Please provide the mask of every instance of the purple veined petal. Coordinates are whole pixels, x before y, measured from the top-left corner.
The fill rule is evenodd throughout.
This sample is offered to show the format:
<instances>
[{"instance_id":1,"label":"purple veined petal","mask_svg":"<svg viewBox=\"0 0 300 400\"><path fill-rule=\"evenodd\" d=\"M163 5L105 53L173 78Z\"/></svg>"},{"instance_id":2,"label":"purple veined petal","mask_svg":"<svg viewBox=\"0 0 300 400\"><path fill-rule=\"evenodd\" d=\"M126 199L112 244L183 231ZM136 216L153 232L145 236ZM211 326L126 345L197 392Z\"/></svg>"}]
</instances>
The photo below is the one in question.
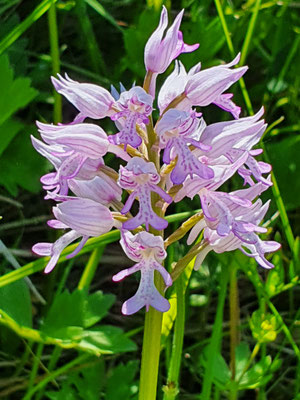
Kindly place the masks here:
<instances>
[{"instance_id":1,"label":"purple veined petal","mask_svg":"<svg viewBox=\"0 0 300 400\"><path fill-rule=\"evenodd\" d=\"M247 256L253 258L257 261L259 265L266 269L270 269L274 268L274 265L265 258L263 253L261 253L261 254L256 251L256 247L253 245L247 245L249 244L242 243L242 245L240 248L241 251ZM243 247L245 247L251 252L246 251Z\"/></svg>"},{"instance_id":2,"label":"purple veined petal","mask_svg":"<svg viewBox=\"0 0 300 400\"><path fill-rule=\"evenodd\" d=\"M153 261L152 266L152 268L156 270L160 273L163 278L164 282L166 286L167 287L171 286L173 282L171 276L167 271L162 265L155 261Z\"/></svg>"},{"instance_id":3,"label":"purple veined petal","mask_svg":"<svg viewBox=\"0 0 300 400\"><path fill-rule=\"evenodd\" d=\"M156 215L153 211L149 214L148 212L146 216L143 211L139 211L139 213L134 217L127 221L123 223L122 228L128 230L132 230L143 224L145 224L147 230L149 230L149 225L151 225L154 229L159 230L167 229L165 228L168 226L168 222L164 219Z\"/></svg>"},{"instance_id":4,"label":"purple veined petal","mask_svg":"<svg viewBox=\"0 0 300 400\"><path fill-rule=\"evenodd\" d=\"M32 247L32 251L36 254L42 256L50 256L53 244L52 243L48 243L42 242L36 244Z\"/></svg>"},{"instance_id":5,"label":"purple veined petal","mask_svg":"<svg viewBox=\"0 0 300 400\"><path fill-rule=\"evenodd\" d=\"M68 259L72 258L78 254L84 246L86 243L89 237L87 236L83 236L82 239L76 248L73 252L66 256L66 259Z\"/></svg>"},{"instance_id":6,"label":"purple veined petal","mask_svg":"<svg viewBox=\"0 0 300 400\"><path fill-rule=\"evenodd\" d=\"M113 179L109 177L105 174L100 171L99 175L90 180L85 180L73 179L68 182L69 187L76 196L84 198L88 198L95 201L107 206L114 200L121 201L122 190Z\"/></svg>"},{"instance_id":7,"label":"purple veined petal","mask_svg":"<svg viewBox=\"0 0 300 400\"><path fill-rule=\"evenodd\" d=\"M82 236L99 236L111 230L113 226L113 218L108 208L99 203L94 202L93 200L76 198L62 203L53 208L53 212L56 218L77 232Z\"/></svg>"},{"instance_id":8,"label":"purple veined petal","mask_svg":"<svg viewBox=\"0 0 300 400\"><path fill-rule=\"evenodd\" d=\"M197 43L193 45L189 45L183 42L183 35L181 31L179 31L178 34L178 43L176 53L176 57L182 53L189 53L194 51L198 49L200 45Z\"/></svg>"},{"instance_id":9,"label":"purple veined petal","mask_svg":"<svg viewBox=\"0 0 300 400\"><path fill-rule=\"evenodd\" d=\"M166 202L170 204L172 201L173 200L171 196L164 191L163 189L156 185L150 184L149 185L149 186L153 192L155 192Z\"/></svg>"},{"instance_id":10,"label":"purple veined petal","mask_svg":"<svg viewBox=\"0 0 300 400\"><path fill-rule=\"evenodd\" d=\"M204 179L208 180L213 178L214 174L213 169L203 164L193 155L189 149L182 140L176 139L174 143L178 157L177 162L170 176L173 183L176 184L182 184L188 175L193 176L193 174L197 175Z\"/></svg>"},{"instance_id":11,"label":"purple veined petal","mask_svg":"<svg viewBox=\"0 0 300 400\"><path fill-rule=\"evenodd\" d=\"M39 153L50 161L56 169L58 169L61 163L61 159L53 154L54 149L58 151L60 149L62 152L62 148L57 146L50 146L45 144L31 135L31 139L33 146Z\"/></svg>"},{"instance_id":12,"label":"purple veined petal","mask_svg":"<svg viewBox=\"0 0 300 400\"><path fill-rule=\"evenodd\" d=\"M114 282L118 282L122 280L128 276L129 276L139 271L140 271L141 268L139 264L134 265L134 266L123 270L113 276L112 279Z\"/></svg>"},{"instance_id":13,"label":"purple veined petal","mask_svg":"<svg viewBox=\"0 0 300 400\"><path fill-rule=\"evenodd\" d=\"M191 230L187 239L187 244L190 245L195 241L200 234L202 230L206 227L206 223L204 219L202 219L196 224L195 224Z\"/></svg>"},{"instance_id":14,"label":"purple veined petal","mask_svg":"<svg viewBox=\"0 0 300 400\"><path fill-rule=\"evenodd\" d=\"M108 151L109 152L113 153L118 157L128 162L131 158L129 154L117 145L114 144L109 142Z\"/></svg>"},{"instance_id":15,"label":"purple veined petal","mask_svg":"<svg viewBox=\"0 0 300 400\"><path fill-rule=\"evenodd\" d=\"M262 174L266 173L270 173L272 169L272 166L269 164L262 161L258 161L258 165L260 170Z\"/></svg>"},{"instance_id":16,"label":"purple veined petal","mask_svg":"<svg viewBox=\"0 0 300 400\"><path fill-rule=\"evenodd\" d=\"M58 229L67 229L68 227L68 226L61 222L55 219L51 220L49 220L47 221L47 225L51 227L51 228Z\"/></svg>"},{"instance_id":17,"label":"purple veined petal","mask_svg":"<svg viewBox=\"0 0 300 400\"><path fill-rule=\"evenodd\" d=\"M263 149L253 149L249 151L249 153L252 157L253 156L259 155L263 153Z\"/></svg>"},{"instance_id":18,"label":"purple veined petal","mask_svg":"<svg viewBox=\"0 0 300 400\"><path fill-rule=\"evenodd\" d=\"M56 91L64 96L79 110L82 117L81 119L88 117L96 119L103 118L110 115L111 111L111 108L115 101L109 92L109 91L99 86L93 84L81 83L71 80L66 74L65 78L58 74L58 78L52 77L51 79Z\"/></svg>"},{"instance_id":19,"label":"purple veined petal","mask_svg":"<svg viewBox=\"0 0 300 400\"><path fill-rule=\"evenodd\" d=\"M58 170L59 177L69 179L73 178L77 175L83 164L86 160L87 158L84 156L78 153L73 153L73 154L65 159L61 164L61 165Z\"/></svg>"},{"instance_id":20,"label":"purple veined petal","mask_svg":"<svg viewBox=\"0 0 300 400\"><path fill-rule=\"evenodd\" d=\"M240 67L232 70L228 68L228 66L221 65L219 66L210 68L197 73L188 79L185 89L186 97L190 100L193 105L206 106L213 102L226 90L234 83L240 79L244 75L248 68L249 67Z\"/></svg>"},{"instance_id":21,"label":"purple veined petal","mask_svg":"<svg viewBox=\"0 0 300 400\"><path fill-rule=\"evenodd\" d=\"M136 195L135 191L131 193L128 197L126 201L124 206L121 211L122 214L127 214L130 210L132 206L135 199Z\"/></svg>"},{"instance_id":22,"label":"purple veined petal","mask_svg":"<svg viewBox=\"0 0 300 400\"><path fill-rule=\"evenodd\" d=\"M201 206L204 214L207 220L212 221L216 221L217 219L218 218L213 217L210 212L209 209L209 204L210 198L209 200L208 196L203 193L200 192L199 194L201 203Z\"/></svg>"},{"instance_id":23,"label":"purple veined petal","mask_svg":"<svg viewBox=\"0 0 300 400\"><path fill-rule=\"evenodd\" d=\"M194 265L194 270L199 270L204 260L207 255L212 249L209 244L208 246L205 246L197 256Z\"/></svg>"},{"instance_id":24,"label":"purple veined petal","mask_svg":"<svg viewBox=\"0 0 300 400\"><path fill-rule=\"evenodd\" d=\"M241 112L241 107L237 106L231 99L233 96L233 94L229 93L227 94L223 94L219 95L215 101L213 103L225 111L230 112L236 120L237 119L238 119Z\"/></svg>"},{"instance_id":25,"label":"purple veined petal","mask_svg":"<svg viewBox=\"0 0 300 400\"><path fill-rule=\"evenodd\" d=\"M260 170L260 166L256 160L251 156L249 156L245 164L248 166L253 175L256 180L263 183L268 186L272 186L272 182L271 182L262 176L263 171ZM263 170L264 168L266 166L263 166Z\"/></svg>"}]
</instances>

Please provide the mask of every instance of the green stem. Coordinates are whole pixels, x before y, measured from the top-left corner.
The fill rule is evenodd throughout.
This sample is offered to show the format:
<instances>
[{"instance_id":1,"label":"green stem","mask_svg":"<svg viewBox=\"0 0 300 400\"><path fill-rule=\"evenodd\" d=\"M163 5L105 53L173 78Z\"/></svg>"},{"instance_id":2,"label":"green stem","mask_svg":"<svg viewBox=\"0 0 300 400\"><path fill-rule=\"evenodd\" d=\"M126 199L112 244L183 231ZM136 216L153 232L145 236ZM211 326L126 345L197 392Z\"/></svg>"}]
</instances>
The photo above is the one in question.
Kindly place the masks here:
<instances>
[{"instance_id":1,"label":"green stem","mask_svg":"<svg viewBox=\"0 0 300 400\"><path fill-rule=\"evenodd\" d=\"M55 77L60 71L60 61L59 46L57 25L55 0L52 0L52 4L48 12L49 37L50 41L50 48L52 64L52 72ZM53 115L54 123L62 122L62 100L61 95L54 90L53 94L54 96L54 108Z\"/></svg>"},{"instance_id":2,"label":"green stem","mask_svg":"<svg viewBox=\"0 0 300 400\"><path fill-rule=\"evenodd\" d=\"M88 288L90 285L94 276L99 263L99 261L104 251L105 247L106 246L101 246L95 249L94 249L92 253L89 258L88 262L83 272L78 285L78 289L82 290L80 289Z\"/></svg>"},{"instance_id":3,"label":"green stem","mask_svg":"<svg viewBox=\"0 0 300 400\"><path fill-rule=\"evenodd\" d=\"M260 8L261 0L256 0L251 19L250 20L246 34L244 42L242 48L240 62L243 65L245 63L251 41L253 35L256 22L258 14Z\"/></svg>"},{"instance_id":4,"label":"green stem","mask_svg":"<svg viewBox=\"0 0 300 400\"><path fill-rule=\"evenodd\" d=\"M141 370L140 381L139 400L156 400L158 374L160 351L161 337L162 317L162 313L150 307L148 312L146 313L144 331L142 355ZM155 277L155 285L161 293L163 289L163 282L161 277L156 272Z\"/></svg>"},{"instance_id":5,"label":"green stem","mask_svg":"<svg viewBox=\"0 0 300 400\"><path fill-rule=\"evenodd\" d=\"M230 295L229 299L230 307L230 358L231 378L232 384L230 388L230 400L237 400L237 388L235 383L236 373L236 362L235 355L236 347L238 343L238 335L239 313L238 297L237 276L237 268L231 264L230 271Z\"/></svg>"},{"instance_id":6,"label":"green stem","mask_svg":"<svg viewBox=\"0 0 300 400\"><path fill-rule=\"evenodd\" d=\"M42 354L44 348L44 344L42 343L38 343L37 347L37 351L35 356L34 357L33 364L31 372L29 379L28 387L27 392L24 399L26 398L26 400L30 400L32 396L32 394L30 394L34 385L35 379L37 375L38 369L40 362L40 358Z\"/></svg>"},{"instance_id":7,"label":"green stem","mask_svg":"<svg viewBox=\"0 0 300 400\"><path fill-rule=\"evenodd\" d=\"M75 8L81 28L85 42L85 47L89 56L92 68L98 75L101 71L105 75L107 75L107 71L99 48L97 42L91 22L88 16L86 4L84 0L75 0Z\"/></svg>"},{"instance_id":8,"label":"green stem","mask_svg":"<svg viewBox=\"0 0 300 400\"><path fill-rule=\"evenodd\" d=\"M164 400L174 400L179 392L179 377L183 346L184 335L185 315L185 299L184 292L183 275L181 275L175 283L175 288L177 296L177 312L174 330L174 335L173 339L171 360L170 362L168 374L168 380L167 385L164 389Z\"/></svg>"},{"instance_id":9,"label":"green stem","mask_svg":"<svg viewBox=\"0 0 300 400\"><path fill-rule=\"evenodd\" d=\"M205 372L203 381L202 390L200 397L201 400L211 400L211 391L214 373L215 360L220 348L222 333L222 328L224 308L225 301L227 290L228 280L229 276L228 271L228 266L222 268L220 280L220 288L218 297L218 301L216 315L211 338L208 351L209 356Z\"/></svg>"},{"instance_id":10,"label":"green stem","mask_svg":"<svg viewBox=\"0 0 300 400\"><path fill-rule=\"evenodd\" d=\"M62 352L62 348L55 346L48 364L48 370L49 372L53 371L60 357ZM36 400L40 400L40 399L44 398L44 393L46 388L46 384L39 392L36 397Z\"/></svg>"}]
</instances>

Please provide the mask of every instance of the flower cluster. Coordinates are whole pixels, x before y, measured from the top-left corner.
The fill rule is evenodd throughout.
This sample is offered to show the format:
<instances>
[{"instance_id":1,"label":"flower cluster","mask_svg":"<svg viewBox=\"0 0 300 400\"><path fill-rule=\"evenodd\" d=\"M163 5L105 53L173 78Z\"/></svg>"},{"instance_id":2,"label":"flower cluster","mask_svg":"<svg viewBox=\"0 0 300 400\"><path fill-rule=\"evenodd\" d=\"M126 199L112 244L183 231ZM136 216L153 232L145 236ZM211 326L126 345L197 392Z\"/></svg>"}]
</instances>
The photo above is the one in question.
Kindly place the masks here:
<instances>
[{"instance_id":1,"label":"flower cluster","mask_svg":"<svg viewBox=\"0 0 300 400\"><path fill-rule=\"evenodd\" d=\"M271 166L255 159L263 150L253 148L260 140L266 128L262 108L254 116L239 118L241 110L232 100L233 95L225 91L243 76L248 67L236 67L239 61L239 54L232 62L203 70L198 63L188 73L181 62L176 60L174 70L165 80L156 97L156 80L181 53L196 51L198 44L186 45L179 27L183 16L182 10L168 30L168 12L163 8L158 26L149 39L145 48L146 75L143 87L134 85L129 91L122 86L120 95L113 87L111 93L98 85L75 82L66 75L52 79L55 89L69 100L78 110L78 114L72 123L56 125L37 122L42 141L32 137L33 147L52 163L55 171L40 178L48 198L58 203L53 208L54 219L47 222L52 228L69 230L54 243L37 243L32 250L39 255L51 257L44 272L51 272L64 248L77 239L82 238L76 249L68 258L78 253L89 238L99 236L115 227L121 231L121 246L128 257L136 263L133 267L122 271L113 276L113 281L119 281L131 274L141 270L141 280L136 294L123 304L122 311L126 315L134 313L145 306L147 311L150 305L163 313L169 309L169 303L158 291L154 282L154 270L159 271L167 288L172 284L172 279L162 264L166 256L165 244L161 232L169 225L164 216L170 203L198 196L202 209L200 217L189 233L188 244L192 244L203 230L203 246L196 259L195 267L199 268L206 254L212 250L218 253L239 249L266 269L274 267L264 254L277 250L281 246L273 241L262 241L257 234L266 232L265 228L259 226L268 209L269 202L263 205L258 196L272 185L269 174ZM212 104L228 112L235 118L225 122L219 122L207 125L198 109ZM246 188L228 193L217 189L236 173L240 175ZM86 118L97 119L109 118L115 122L117 133L109 135L97 124L84 122ZM103 157L108 153L113 153L121 160L118 174L106 165ZM152 115L153 107L157 104L159 119L154 124ZM135 201L139 202L137 215L133 216L130 212ZM128 194L124 205L121 201L123 190Z\"/></svg>"}]
</instances>

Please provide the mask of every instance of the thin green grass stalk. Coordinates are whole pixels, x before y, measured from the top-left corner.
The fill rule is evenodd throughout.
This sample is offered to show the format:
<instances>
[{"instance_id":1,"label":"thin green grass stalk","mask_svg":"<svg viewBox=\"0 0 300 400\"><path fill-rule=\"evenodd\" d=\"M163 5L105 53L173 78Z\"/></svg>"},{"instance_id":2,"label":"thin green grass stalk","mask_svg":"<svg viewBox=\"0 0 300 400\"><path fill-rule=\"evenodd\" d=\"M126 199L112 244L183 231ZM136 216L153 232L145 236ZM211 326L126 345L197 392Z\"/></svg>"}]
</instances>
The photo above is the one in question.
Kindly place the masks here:
<instances>
[{"instance_id":1,"label":"thin green grass stalk","mask_svg":"<svg viewBox=\"0 0 300 400\"><path fill-rule=\"evenodd\" d=\"M237 386L235 381L236 375L236 361L235 354L236 348L238 344L239 338L238 330L239 320L239 304L237 280L237 267L234 265L230 265L230 291L229 295L230 317L230 360L231 376L230 397L229 395L230 400L237 400Z\"/></svg>"},{"instance_id":2,"label":"thin green grass stalk","mask_svg":"<svg viewBox=\"0 0 300 400\"><path fill-rule=\"evenodd\" d=\"M212 398L211 393L214 371L213 372L216 357L219 351L221 346L222 332L222 327L225 301L227 290L229 275L229 271L227 265L225 268L224 265L221 271L220 281L220 285L216 315L209 346L209 357L205 371L203 380L202 391L199 400L209 400Z\"/></svg>"},{"instance_id":3,"label":"thin green grass stalk","mask_svg":"<svg viewBox=\"0 0 300 400\"><path fill-rule=\"evenodd\" d=\"M78 285L78 289L83 290L81 289L88 288L89 288L94 276L100 260L104 251L105 247L106 246L99 246L98 248L94 249L90 256L85 268L83 272Z\"/></svg>"},{"instance_id":4,"label":"thin green grass stalk","mask_svg":"<svg viewBox=\"0 0 300 400\"><path fill-rule=\"evenodd\" d=\"M93 71L98 74L102 73L107 76L107 70L105 65L99 48L97 42L91 22L88 15L87 10L86 4L84 0L75 0L75 8L85 42L85 46Z\"/></svg>"},{"instance_id":5,"label":"thin green grass stalk","mask_svg":"<svg viewBox=\"0 0 300 400\"><path fill-rule=\"evenodd\" d=\"M235 52L231 37L226 21L220 1L221 0L214 0L215 2L216 7L221 23L225 36L228 48L230 53L232 57L235 57ZM253 114L253 109L251 101L243 78L239 78L239 83L241 90L247 109L252 116Z\"/></svg>"},{"instance_id":6,"label":"thin green grass stalk","mask_svg":"<svg viewBox=\"0 0 300 400\"><path fill-rule=\"evenodd\" d=\"M260 8L261 0L256 0L251 18L249 23L244 41L241 52L241 56L240 63L243 65L245 63L249 48L252 38L254 31L255 26L259 11Z\"/></svg>"},{"instance_id":7,"label":"thin green grass stalk","mask_svg":"<svg viewBox=\"0 0 300 400\"><path fill-rule=\"evenodd\" d=\"M28 341L28 344L24 339L25 350L20 361L19 366L18 364L15 372L13 376L15 377L19 376L27 362L31 353L31 350L33 345L33 341Z\"/></svg>"},{"instance_id":8,"label":"thin green grass stalk","mask_svg":"<svg viewBox=\"0 0 300 400\"><path fill-rule=\"evenodd\" d=\"M53 371L60 357L62 352L62 348L55 346L48 364L48 369L49 373ZM46 389L47 384L45 385L44 385L42 389L38 392L36 396L36 400L39 400L44 398L44 393ZM53 381L55 379L54 377Z\"/></svg>"},{"instance_id":9,"label":"thin green grass stalk","mask_svg":"<svg viewBox=\"0 0 300 400\"><path fill-rule=\"evenodd\" d=\"M177 313L175 323L173 340L172 347L172 353L168 373L168 378L167 385L164 389L164 400L175 400L179 391L179 376L182 357L183 344L184 338L185 314L185 305L184 284L183 279L184 277L182 273L175 283L175 289L177 296Z\"/></svg>"},{"instance_id":10,"label":"thin green grass stalk","mask_svg":"<svg viewBox=\"0 0 300 400\"><path fill-rule=\"evenodd\" d=\"M82 363L92 356L88 355L90 354L82 354L60 368L51 373L47 376L40 382L27 393L23 399L24 400L30 400L35 393L39 391L46 385L53 380L59 376L65 373L69 370L77 365Z\"/></svg>"},{"instance_id":11,"label":"thin green grass stalk","mask_svg":"<svg viewBox=\"0 0 300 400\"><path fill-rule=\"evenodd\" d=\"M24 399L29 400L32 398L32 394L29 394L32 392L35 380L37 375L40 362L40 359L43 352L44 346L44 344L42 343L38 343L37 348L36 354L35 354L33 362L32 369L30 374L29 381L28 385L27 392Z\"/></svg>"},{"instance_id":12,"label":"thin green grass stalk","mask_svg":"<svg viewBox=\"0 0 300 400\"><path fill-rule=\"evenodd\" d=\"M19 24L9 33L0 41L0 55L19 38L28 28L44 14L48 11L52 4L58 0L43 0L34 10L24 21Z\"/></svg>"},{"instance_id":13,"label":"thin green grass stalk","mask_svg":"<svg viewBox=\"0 0 300 400\"><path fill-rule=\"evenodd\" d=\"M59 45L57 24L55 0L52 0L52 4L48 12L49 37L50 43L50 49L52 65L52 72L55 77L60 71L60 58ZM53 117L54 123L62 122L62 100L61 95L54 90L53 92L54 100L54 104Z\"/></svg>"},{"instance_id":14,"label":"thin green grass stalk","mask_svg":"<svg viewBox=\"0 0 300 400\"><path fill-rule=\"evenodd\" d=\"M122 28L117 22L112 15L108 13L106 9L97 1L99 0L85 0L86 5L87 4L97 12L100 16L104 18L108 21L116 28L122 33L123 33L123 29Z\"/></svg>"}]
</instances>

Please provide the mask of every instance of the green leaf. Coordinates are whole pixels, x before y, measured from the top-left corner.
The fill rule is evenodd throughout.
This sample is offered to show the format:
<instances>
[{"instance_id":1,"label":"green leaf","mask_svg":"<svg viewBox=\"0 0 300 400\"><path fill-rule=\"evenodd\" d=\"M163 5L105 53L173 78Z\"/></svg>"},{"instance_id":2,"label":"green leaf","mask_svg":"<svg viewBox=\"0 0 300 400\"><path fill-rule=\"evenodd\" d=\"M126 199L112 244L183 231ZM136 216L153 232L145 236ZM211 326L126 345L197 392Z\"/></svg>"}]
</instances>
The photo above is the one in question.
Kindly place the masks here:
<instances>
[{"instance_id":1,"label":"green leaf","mask_svg":"<svg viewBox=\"0 0 300 400\"><path fill-rule=\"evenodd\" d=\"M250 357L251 352L250 351L248 344L244 342L242 342L236 347L235 351L236 363L236 373L237 379L243 371Z\"/></svg>"},{"instance_id":2,"label":"green leaf","mask_svg":"<svg viewBox=\"0 0 300 400\"><path fill-rule=\"evenodd\" d=\"M265 385L272 377L272 373L270 372L271 360L271 356L266 356L247 371L241 380L239 384L239 390L252 389Z\"/></svg>"},{"instance_id":3,"label":"green leaf","mask_svg":"<svg viewBox=\"0 0 300 400\"><path fill-rule=\"evenodd\" d=\"M23 128L23 124L17 121L12 119L7 119L0 127L0 139L1 137L0 144L0 156L1 156L3 152L18 132Z\"/></svg>"},{"instance_id":4,"label":"green leaf","mask_svg":"<svg viewBox=\"0 0 300 400\"><path fill-rule=\"evenodd\" d=\"M11 284L0 289L0 308L4 311L19 324L24 326L31 327L32 325L32 307L29 289L24 280L20 280Z\"/></svg>"},{"instance_id":5,"label":"green leaf","mask_svg":"<svg viewBox=\"0 0 300 400\"><path fill-rule=\"evenodd\" d=\"M51 336L60 337L61 334L64 339L69 333L69 331L65 331L65 328L73 327L77 327L86 328L95 324L101 320L107 313L116 298L110 294L105 295L100 291L90 295L88 294L87 290L76 290L71 293L65 291L57 296L49 310L44 322L42 329L45 333Z\"/></svg>"},{"instance_id":6,"label":"green leaf","mask_svg":"<svg viewBox=\"0 0 300 400\"><path fill-rule=\"evenodd\" d=\"M122 330L116 327L106 325L108 326L100 326L92 329L85 332L84 338L79 343L82 348L96 352L97 351L103 354L111 354L124 352L135 351L136 347L135 343L125 336Z\"/></svg>"},{"instance_id":7,"label":"green leaf","mask_svg":"<svg viewBox=\"0 0 300 400\"><path fill-rule=\"evenodd\" d=\"M3 54L0 58L0 85L1 89L0 100L0 107L1 111L0 118L0 125L14 113L21 108L25 107L37 94L38 92L30 86L31 82L29 78L18 78L14 79L13 75L13 71L9 64L8 56Z\"/></svg>"},{"instance_id":8,"label":"green leaf","mask_svg":"<svg viewBox=\"0 0 300 400\"><path fill-rule=\"evenodd\" d=\"M213 381L216 386L220 389L224 389L226 386L230 381L231 377L231 373L228 366L226 362L220 353L218 353L217 355L216 353L212 371L213 373ZM200 358L200 363L206 370L207 366L208 360L210 356L210 347L209 345L205 347L203 352Z\"/></svg>"},{"instance_id":9,"label":"green leaf","mask_svg":"<svg viewBox=\"0 0 300 400\"><path fill-rule=\"evenodd\" d=\"M138 365L138 361L129 361L126 365L120 364L115 368L113 369L112 374L109 378L107 382L107 386L105 400L128 400L132 398L133 392L137 391L137 387L133 383L134 378L137 372Z\"/></svg>"}]
</instances>

